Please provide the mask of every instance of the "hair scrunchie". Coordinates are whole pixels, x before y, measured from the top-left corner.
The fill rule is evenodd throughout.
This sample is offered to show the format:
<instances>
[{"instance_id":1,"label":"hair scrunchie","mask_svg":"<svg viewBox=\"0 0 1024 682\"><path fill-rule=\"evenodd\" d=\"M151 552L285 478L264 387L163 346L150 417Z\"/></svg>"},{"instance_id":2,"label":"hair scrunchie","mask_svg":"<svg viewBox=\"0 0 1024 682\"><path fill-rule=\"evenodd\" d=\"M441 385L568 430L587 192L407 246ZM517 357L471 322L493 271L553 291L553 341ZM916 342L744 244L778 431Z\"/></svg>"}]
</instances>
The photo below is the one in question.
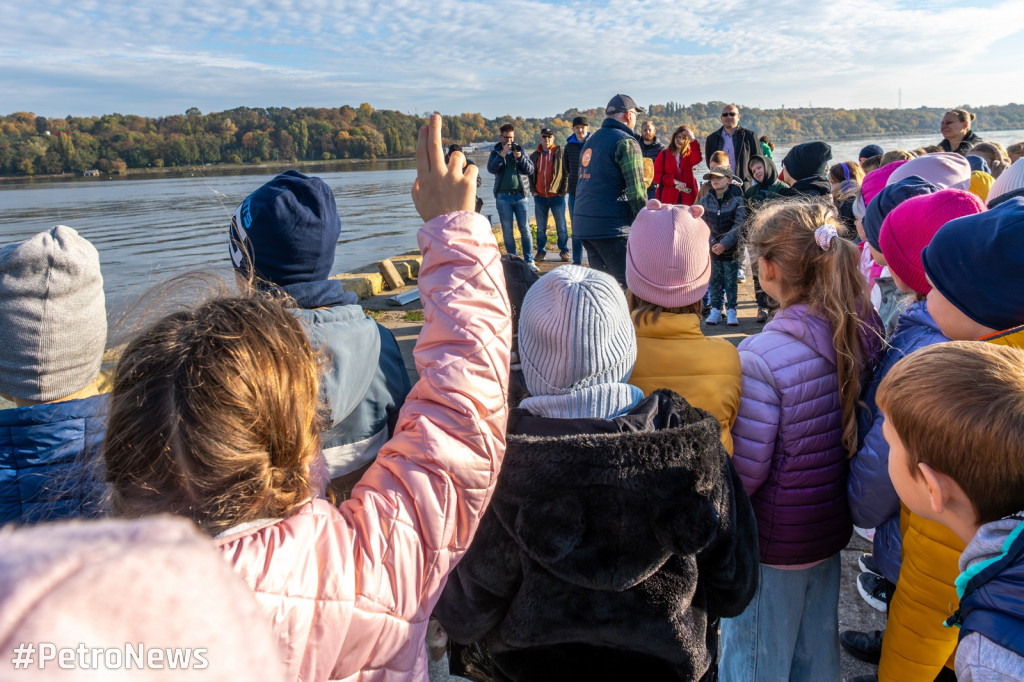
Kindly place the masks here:
<instances>
[{"instance_id":1,"label":"hair scrunchie","mask_svg":"<svg viewBox=\"0 0 1024 682\"><path fill-rule=\"evenodd\" d=\"M832 240L839 235L835 226L831 224L825 224L820 226L815 230L814 234L816 242L823 251L828 251L830 247Z\"/></svg>"}]
</instances>

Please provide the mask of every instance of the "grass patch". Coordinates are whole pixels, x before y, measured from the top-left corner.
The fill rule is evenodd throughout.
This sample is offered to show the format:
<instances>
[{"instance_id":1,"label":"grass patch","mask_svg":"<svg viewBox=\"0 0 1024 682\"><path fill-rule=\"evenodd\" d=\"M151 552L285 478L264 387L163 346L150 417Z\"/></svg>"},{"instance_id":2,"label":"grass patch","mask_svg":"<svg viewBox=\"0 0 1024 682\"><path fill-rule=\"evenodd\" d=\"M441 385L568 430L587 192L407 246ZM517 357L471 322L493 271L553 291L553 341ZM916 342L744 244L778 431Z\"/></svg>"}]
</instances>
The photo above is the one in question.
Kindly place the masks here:
<instances>
[{"instance_id":1,"label":"grass patch","mask_svg":"<svg viewBox=\"0 0 1024 682\"><path fill-rule=\"evenodd\" d=\"M424 314L422 310L412 310L405 313L402 320L413 322L420 322L424 321Z\"/></svg>"},{"instance_id":2,"label":"grass patch","mask_svg":"<svg viewBox=\"0 0 1024 682\"><path fill-rule=\"evenodd\" d=\"M384 313L384 311L367 309L364 308L364 313L368 316L377 321Z\"/></svg>"}]
</instances>

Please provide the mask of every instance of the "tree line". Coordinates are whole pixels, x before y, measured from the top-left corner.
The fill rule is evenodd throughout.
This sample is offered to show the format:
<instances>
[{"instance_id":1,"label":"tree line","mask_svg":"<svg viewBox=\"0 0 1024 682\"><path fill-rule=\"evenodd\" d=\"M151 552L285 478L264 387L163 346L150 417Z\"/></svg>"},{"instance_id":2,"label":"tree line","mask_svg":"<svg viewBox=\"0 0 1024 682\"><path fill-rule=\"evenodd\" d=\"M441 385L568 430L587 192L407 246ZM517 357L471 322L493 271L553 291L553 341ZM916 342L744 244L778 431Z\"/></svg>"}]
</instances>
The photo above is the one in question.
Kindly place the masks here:
<instances>
[{"instance_id":1,"label":"tree line","mask_svg":"<svg viewBox=\"0 0 1024 682\"><path fill-rule=\"evenodd\" d=\"M117 114L89 117L46 118L29 112L17 112L0 117L0 175L56 174L96 169L106 173L123 173L128 169L273 162L326 161L337 159L368 159L411 156L414 152L417 131L427 120L422 116L391 110L377 110L365 102L354 108L348 105L335 108L239 108L206 114L193 107L183 114L156 118ZM782 143L818 139L829 141L862 137L934 133L938 142L938 123L945 109L844 109L810 108L757 109L740 105L743 125ZM593 127L603 121L603 109L571 109L550 118L523 118L509 115L488 119L476 112L444 117L445 141L466 144L497 141L500 125L510 121L517 125L517 141L528 147L535 145L542 127L554 128L559 145L571 134L571 120L578 115L587 115ZM681 123L694 127L700 139L720 127L721 101L683 105L674 102L650 105L641 120L652 119L665 139ZM1024 105L1012 104L967 108L977 114L975 130L1024 129Z\"/></svg>"}]
</instances>

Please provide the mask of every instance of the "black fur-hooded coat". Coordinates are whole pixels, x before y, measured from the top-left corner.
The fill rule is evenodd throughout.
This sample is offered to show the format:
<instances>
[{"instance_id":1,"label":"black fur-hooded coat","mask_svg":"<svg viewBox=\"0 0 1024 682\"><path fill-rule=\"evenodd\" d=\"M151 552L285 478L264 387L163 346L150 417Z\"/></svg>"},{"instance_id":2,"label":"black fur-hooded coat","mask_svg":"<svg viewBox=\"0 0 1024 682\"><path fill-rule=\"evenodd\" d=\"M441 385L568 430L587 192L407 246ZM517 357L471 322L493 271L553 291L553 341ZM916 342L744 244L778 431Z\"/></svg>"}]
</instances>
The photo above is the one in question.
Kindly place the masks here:
<instances>
[{"instance_id":1,"label":"black fur-hooded coat","mask_svg":"<svg viewBox=\"0 0 1024 682\"><path fill-rule=\"evenodd\" d=\"M717 619L739 615L754 595L758 571L758 534L750 502L720 440L717 419L668 390L654 392L626 415L613 419L547 419L515 409L510 422L507 452L492 500L469 550L453 572L434 613L453 641L465 645L484 642L497 680L639 679L678 680L713 679L718 646Z\"/></svg>"}]
</instances>

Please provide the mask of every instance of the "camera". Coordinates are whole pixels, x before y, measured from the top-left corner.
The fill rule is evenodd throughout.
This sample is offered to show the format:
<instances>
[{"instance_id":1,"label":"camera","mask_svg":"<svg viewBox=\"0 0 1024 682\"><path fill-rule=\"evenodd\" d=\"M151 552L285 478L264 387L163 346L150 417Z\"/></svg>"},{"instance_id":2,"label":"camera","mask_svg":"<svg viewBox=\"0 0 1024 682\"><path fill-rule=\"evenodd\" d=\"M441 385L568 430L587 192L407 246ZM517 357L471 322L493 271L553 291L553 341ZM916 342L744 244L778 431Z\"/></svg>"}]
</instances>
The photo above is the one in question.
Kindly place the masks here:
<instances>
[{"instance_id":1,"label":"camera","mask_svg":"<svg viewBox=\"0 0 1024 682\"><path fill-rule=\"evenodd\" d=\"M510 151L515 152L517 152L522 153L522 146L516 143L512 143L510 146Z\"/></svg>"}]
</instances>

